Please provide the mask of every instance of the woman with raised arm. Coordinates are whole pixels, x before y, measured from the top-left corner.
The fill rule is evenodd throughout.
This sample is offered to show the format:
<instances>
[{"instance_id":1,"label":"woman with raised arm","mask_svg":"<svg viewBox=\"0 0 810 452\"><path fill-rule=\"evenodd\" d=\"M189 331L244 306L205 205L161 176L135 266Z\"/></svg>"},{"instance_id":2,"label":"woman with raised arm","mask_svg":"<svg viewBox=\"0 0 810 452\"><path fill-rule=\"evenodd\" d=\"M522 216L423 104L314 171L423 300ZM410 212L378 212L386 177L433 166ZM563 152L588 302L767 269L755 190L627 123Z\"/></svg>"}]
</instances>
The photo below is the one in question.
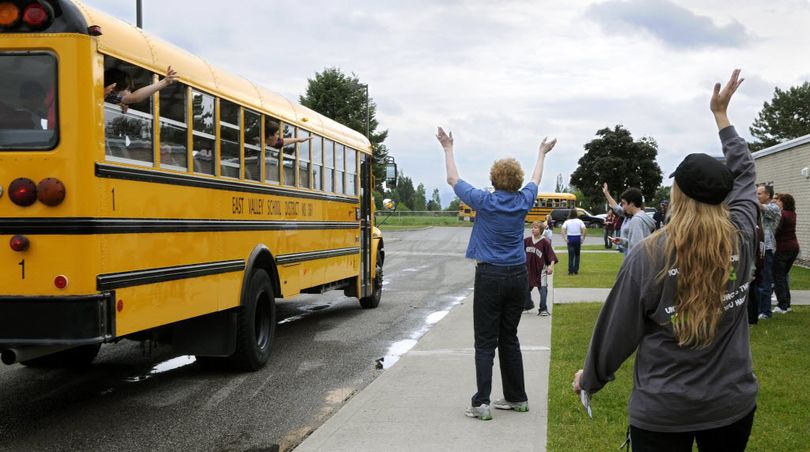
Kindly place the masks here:
<instances>
[{"instance_id":1,"label":"woman with raised arm","mask_svg":"<svg viewBox=\"0 0 810 452\"><path fill-rule=\"evenodd\" d=\"M539 148L537 161L530 181L522 188L523 172L518 162L512 158L498 160L491 166L490 179L495 191L491 193L474 187L459 177L454 157L453 136L439 127L437 137L444 150L448 182L462 201L477 211L465 257L476 260L473 309L474 321L474 340L477 389L464 415L482 420L491 420L490 399L492 380L492 370L496 346L498 351L504 398L492 404L495 408L523 412L529 411L525 389L522 357L517 331L528 289L528 284L524 243L524 222L529 209L534 205L543 170L545 156L556 145L556 138L548 142L544 139Z\"/></svg>"},{"instance_id":2,"label":"woman with raised arm","mask_svg":"<svg viewBox=\"0 0 810 452\"><path fill-rule=\"evenodd\" d=\"M742 82L736 69L725 86L715 85L710 104L719 131L725 162L705 154L689 154L672 174L671 221L645 240L626 258L596 323L583 370L576 372L572 386L584 403L614 377L614 373L635 350L634 385L628 406L630 442L634 451L691 451L695 440L700 451L741 451L745 449L753 422L759 385L753 373L745 304L755 256L755 228L758 205L754 187L755 167L746 143L730 124L726 113L729 100Z\"/></svg>"}]
</instances>

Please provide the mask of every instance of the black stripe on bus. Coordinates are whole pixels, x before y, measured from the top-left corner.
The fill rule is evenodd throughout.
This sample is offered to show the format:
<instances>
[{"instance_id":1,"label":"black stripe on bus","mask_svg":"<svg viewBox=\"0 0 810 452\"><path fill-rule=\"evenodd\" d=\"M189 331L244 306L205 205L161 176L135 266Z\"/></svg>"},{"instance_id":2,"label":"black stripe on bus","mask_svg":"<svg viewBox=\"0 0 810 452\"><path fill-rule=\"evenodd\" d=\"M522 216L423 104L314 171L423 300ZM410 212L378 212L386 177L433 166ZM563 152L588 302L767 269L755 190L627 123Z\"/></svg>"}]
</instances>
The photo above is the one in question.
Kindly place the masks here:
<instances>
[{"instance_id":1,"label":"black stripe on bus","mask_svg":"<svg viewBox=\"0 0 810 452\"><path fill-rule=\"evenodd\" d=\"M96 163L95 175L99 177L185 186L251 193L255 193L288 197L313 199L355 204L359 204L358 198L344 197L332 194L304 192L286 188L255 185L237 181L230 181L177 173L167 173L138 168L123 167L100 163Z\"/></svg>"},{"instance_id":2,"label":"black stripe on bus","mask_svg":"<svg viewBox=\"0 0 810 452\"><path fill-rule=\"evenodd\" d=\"M276 256L276 262L281 265L306 261L348 255L359 254L360 248L355 247L353 248L336 249L330 250L318 251L290 254Z\"/></svg>"},{"instance_id":3,"label":"black stripe on bus","mask_svg":"<svg viewBox=\"0 0 810 452\"><path fill-rule=\"evenodd\" d=\"M107 290L155 283L204 276L245 270L245 260L224 261L143 270L106 274L97 276L97 290Z\"/></svg>"},{"instance_id":4,"label":"black stripe on bus","mask_svg":"<svg viewBox=\"0 0 810 452\"><path fill-rule=\"evenodd\" d=\"M360 227L358 222L283 221L182 219L134 218L112 219L108 218L4 218L0 223L0 234L62 234L77 235L135 233L203 232L287 230L317 230L356 229Z\"/></svg>"}]
</instances>

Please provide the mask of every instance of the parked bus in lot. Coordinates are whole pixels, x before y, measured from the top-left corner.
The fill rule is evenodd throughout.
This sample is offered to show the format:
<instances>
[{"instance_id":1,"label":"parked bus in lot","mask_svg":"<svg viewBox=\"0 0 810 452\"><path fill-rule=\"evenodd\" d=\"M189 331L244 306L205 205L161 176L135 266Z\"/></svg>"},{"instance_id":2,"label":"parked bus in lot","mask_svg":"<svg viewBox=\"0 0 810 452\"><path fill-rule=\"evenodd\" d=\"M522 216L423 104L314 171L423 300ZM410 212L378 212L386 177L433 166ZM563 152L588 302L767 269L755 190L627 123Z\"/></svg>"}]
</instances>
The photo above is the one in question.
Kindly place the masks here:
<instances>
[{"instance_id":1,"label":"parked bus in lot","mask_svg":"<svg viewBox=\"0 0 810 452\"><path fill-rule=\"evenodd\" d=\"M576 196L571 193L538 193L537 198L535 203L526 216L525 222L530 223L536 221L544 221L554 208L574 208L576 201ZM459 221L475 221L475 210L460 200L458 217Z\"/></svg>"},{"instance_id":2,"label":"parked bus in lot","mask_svg":"<svg viewBox=\"0 0 810 452\"><path fill-rule=\"evenodd\" d=\"M536 221L546 221L547 217L553 209L560 208L574 208L576 203L576 196L572 193L538 193L535 205L529 210L525 222L530 223Z\"/></svg>"},{"instance_id":3,"label":"parked bus in lot","mask_svg":"<svg viewBox=\"0 0 810 452\"><path fill-rule=\"evenodd\" d=\"M209 64L134 27L75 0L0 1L0 244L0 353L5 364L74 365L91 362L102 344L127 339L168 341L179 353L197 355L201 363L223 363L252 371L264 365L269 357L276 323L275 299L339 289L366 308L375 308L381 299L384 240L373 222L371 147L366 137L308 109ZM163 75L170 64L180 75L179 80L123 113L121 106L105 102L104 71L115 67L131 75L137 86L148 85ZM282 137L312 137L311 141L273 148L264 130L279 124ZM38 95L37 106L30 101L30 91Z\"/></svg>"}]
</instances>

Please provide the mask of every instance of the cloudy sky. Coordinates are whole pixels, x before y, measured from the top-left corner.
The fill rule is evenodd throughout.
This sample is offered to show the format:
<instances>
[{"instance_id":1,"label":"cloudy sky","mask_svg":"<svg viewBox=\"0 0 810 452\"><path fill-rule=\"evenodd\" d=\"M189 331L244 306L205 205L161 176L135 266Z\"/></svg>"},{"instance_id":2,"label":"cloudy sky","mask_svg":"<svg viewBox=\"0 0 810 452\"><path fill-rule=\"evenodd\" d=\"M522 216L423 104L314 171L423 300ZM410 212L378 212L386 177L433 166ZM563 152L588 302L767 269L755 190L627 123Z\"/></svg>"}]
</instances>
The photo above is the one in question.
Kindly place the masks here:
<instances>
[{"instance_id":1,"label":"cloudy sky","mask_svg":"<svg viewBox=\"0 0 810 452\"><path fill-rule=\"evenodd\" d=\"M306 90L307 80L327 67L337 67L369 84L382 127L390 131L386 144L406 175L425 185L428 195L438 187L445 206L453 196L446 183L441 149L434 136L437 124L454 132L460 176L478 186L488 185L488 168L495 159L513 155L529 173L542 137L558 137L558 145L547 160L541 190L553 191L556 175L562 174L566 182L596 130L621 124L637 138L652 136L659 144L658 162L666 175L690 152L720 153L716 130L707 105L714 81L726 81L733 67L742 67L745 81L732 102L730 117L744 138L751 139L748 129L765 101L772 99L774 87L788 88L810 79L810 0L570 0L559 2L532 0L414 0L410 1L236 0L228 2L204 0L144 1L144 29L217 65L252 80L295 101ZM135 0L84 0L88 4L134 24Z\"/></svg>"}]
</instances>

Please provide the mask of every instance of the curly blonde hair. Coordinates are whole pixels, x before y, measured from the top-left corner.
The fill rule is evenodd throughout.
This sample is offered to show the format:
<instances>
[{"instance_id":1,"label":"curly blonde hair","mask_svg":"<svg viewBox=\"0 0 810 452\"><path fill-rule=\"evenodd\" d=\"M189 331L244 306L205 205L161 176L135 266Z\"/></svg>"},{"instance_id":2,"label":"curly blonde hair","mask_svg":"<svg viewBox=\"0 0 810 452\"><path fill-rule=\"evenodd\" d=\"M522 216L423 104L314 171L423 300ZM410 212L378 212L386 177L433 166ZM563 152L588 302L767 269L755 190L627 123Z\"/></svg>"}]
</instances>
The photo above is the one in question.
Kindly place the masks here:
<instances>
[{"instance_id":1,"label":"curly blonde hair","mask_svg":"<svg viewBox=\"0 0 810 452\"><path fill-rule=\"evenodd\" d=\"M519 191L523 181L524 173L518 162L513 158L507 158L495 161L492 166L490 172L490 179L493 186L496 190L501 190L513 192Z\"/></svg>"}]
</instances>

